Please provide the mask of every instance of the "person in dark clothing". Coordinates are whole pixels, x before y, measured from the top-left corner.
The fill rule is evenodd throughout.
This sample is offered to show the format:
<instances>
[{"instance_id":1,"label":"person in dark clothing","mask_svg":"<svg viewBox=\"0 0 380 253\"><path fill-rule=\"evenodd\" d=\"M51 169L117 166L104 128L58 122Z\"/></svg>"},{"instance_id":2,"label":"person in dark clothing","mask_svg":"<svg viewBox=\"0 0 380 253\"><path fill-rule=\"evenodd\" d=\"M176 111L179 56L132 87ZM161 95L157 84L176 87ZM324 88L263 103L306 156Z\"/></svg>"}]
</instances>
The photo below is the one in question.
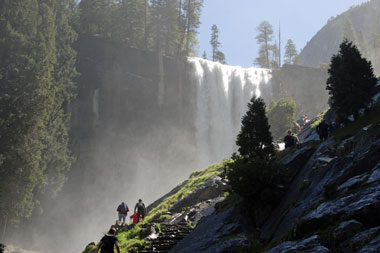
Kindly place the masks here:
<instances>
[{"instance_id":1,"label":"person in dark clothing","mask_svg":"<svg viewBox=\"0 0 380 253\"><path fill-rule=\"evenodd\" d=\"M108 233L109 234L104 235L100 242L98 244L96 249L96 253L100 252L99 251L99 249L101 253L114 253L114 247L116 247L118 253L120 253L120 249L118 243L118 239L116 235L116 230L113 228L111 228Z\"/></svg>"},{"instance_id":2,"label":"person in dark clothing","mask_svg":"<svg viewBox=\"0 0 380 253\"><path fill-rule=\"evenodd\" d=\"M287 137L286 135L284 139L285 144L285 148L289 148L297 145L295 144L298 144L298 138L295 136L293 136L291 131L289 129Z\"/></svg>"},{"instance_id":3,"label":"person in dark clothing","mask_svg":"<svg viewBox=\"0 0 380 253\"><path fill-rule=\"evenodd\" d=\"M118 224L120 225L121 221L124 225L125 223L126 217L128 213L129 209L126 203L124 202L123 202L118 206L117 210L118 214Z\"/></svg>"},{"instance_id":4,"label":"person in dark clothing","mask_svg":"<svg viewBox=\"0 0 380 253\"><path fill-rule=\"evenodd\" d=\"M330 128L329 124L327 124L325 120L321 120L323 121L317 126L316 130L319 136L320 140L325 140L327 139L329 134Z\"/></svg>"},{"instance_id":5,"label":"person in dark clothing","mask_svg":"<svg viewBox=\"0 0 380 253\"><path fill-rule=\"evenodd\" d=\"M134 211L135 213L137 210L137 216L138 214L137 221L138 223L140 220L140 216L142 221L143 221L145 217L146 213L146 209L145 204L141 201L143 200L139 199L135 206Z\"/></svg>"}]
</instances>

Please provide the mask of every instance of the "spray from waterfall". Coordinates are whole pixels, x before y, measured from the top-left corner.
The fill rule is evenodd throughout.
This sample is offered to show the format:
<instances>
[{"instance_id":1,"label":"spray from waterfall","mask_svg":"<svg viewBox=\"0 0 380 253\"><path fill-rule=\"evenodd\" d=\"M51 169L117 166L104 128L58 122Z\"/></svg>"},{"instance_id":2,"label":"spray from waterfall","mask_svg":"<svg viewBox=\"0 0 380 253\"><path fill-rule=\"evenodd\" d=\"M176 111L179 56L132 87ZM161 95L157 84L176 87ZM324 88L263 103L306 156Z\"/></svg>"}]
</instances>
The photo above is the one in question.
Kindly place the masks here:
<instances>
[{"instance_id":1,"label":"spray from waterfall","mask_svg":"<svg viewBox=\"0 0 380 253\"><path fill-rule=\"evenodd\" d=\"M236 151L235 139L240 129L242 116L247 112L247 104L253 95L262 96L267 103L272 100L271 83L271 70L267 69L253 68L244 68L237 66L229 66L199 58L188 58L190 80L196 88L196 93L195 102L196 106L195 119L197 154L199 168L204 168L213 163L219 162L224 159L230 157L232 153Z\"/></svg>"}]
</instances>

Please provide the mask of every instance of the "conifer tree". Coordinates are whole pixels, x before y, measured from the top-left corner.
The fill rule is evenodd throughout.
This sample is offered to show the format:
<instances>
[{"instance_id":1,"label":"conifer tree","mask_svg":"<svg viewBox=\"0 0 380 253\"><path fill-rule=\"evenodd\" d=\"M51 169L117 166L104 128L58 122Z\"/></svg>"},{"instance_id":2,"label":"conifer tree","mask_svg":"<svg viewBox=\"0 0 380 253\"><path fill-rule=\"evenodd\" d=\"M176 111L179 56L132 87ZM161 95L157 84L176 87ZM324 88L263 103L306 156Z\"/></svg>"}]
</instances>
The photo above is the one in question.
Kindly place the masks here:
<instances>
[{"instance_id":1,"label":"conifer tree","mask_svg":"<svg viewBox=\"0 0 380 253\"><path fill-rule=\"evenodd\" d=\"M214 24L211 28L211 38L210 42L212 49L212 58L211 56L212 61L215 61L216 55L216 54L219 50L219 48L221 44L219 41L219 32L218 27Z\"/></svg>"},{"instance_id":2,"label":"conifer tree","mask_svg":"<svg viewBox=\"0 0 380 253\"><path fill-rule=\"evenodd\" d=\"M226 64L225 56L224 53L219 50L219 48L221 45L221 43L219 41L219 31L218 27L214 24L211 29L211 38L210 42L212 49L212 61L220 62L221 63Z\"/></svg>"},{"instance_id":3,"label":"conifer tree","mask_svg":"<svg viewBox=\"0 0 380 253\"><path fill-rule=\"evenodd\" d=\"M274 149L272 136L269 129L270 129L266 115L265 104L262 98L257 98L254 95L248 104L248 109L247 114L243 116L241 129L237 137L236 145L237 144L239 153L244 157L253 158L257 157L261 159L269 159L274 153Z\"/></svg>"},{"instance_id":4,"label":"conifer tree","mask_svg":"<svg viewBox=\"0 0 380 253\"><path fill-rule=\"evenodd\" d=\"M356 120L359 115L358 111L366 106L371 100L371 96L377 80L373 73L373 70L371 62L362 57L356 46L351 42L346 39L341 43L339 53L333 56L328 71L329 76L326 89L329 91L332 107L336 109L337 114L340 120L343 121L352 114Z\"/></svg>"},{"instance_id":5,"label":"conifer tree","mask_svg":"<svg viewBox=\"0 0 380 253\"><path fill-rule=\"evenodd\" d=\"M267 21L262 21L257 28L257 32L258 32L257 36L255 37L257 42L259 45L259 54L255 61L256 64L263 68L270 68L271 64L270 63L270 56L272 45L271 43L273 39L273 28L271 24Z\"/></svg>"},{"instance_id":6,"label":"conifer tree","mask_svg":"<svg viewBox=\"0 0 380 253\"><path fill-rule=\"evenodd\" d=\"M182 0L184 1L183 6L185 21L185 47L184 45L186 55L197 55L196 51L196 47L198 43L197 38L196 40L197 30L200 24L201 24L200 19L201 13L203 5L203 0Z\"/></svg>"},{"instance_id":7,"label":"conifer tree","mask_svg":"<svg viewBox=\"0 0 380 253\"><path fill-rule=\"evenodd\" d=\"M10 191L0 199L0 224L2 231L6 230L7 225L14 224L22 217L30 217L34 208L38 205L41 194L54 195L63 185L66 173L72 162L72 158L68 149L68 116L63 109L63 105L69 101L72 96L73 84L72 79L76 74L75 67L75 54L70 44L75 40L75 34L69 25L68 19L71 14L70 0L58 1L29 0L17 1L6 0L1 2L0 15L0 29L3 36L0 40L0 123L0 155L2 159L0 163L0 185Z\"/></svg>"},{"instance_id":8,"label":"conifer tree","mask_svg":"<svg viewBox=\"0 0 380 253\"><path fill-rule=\"evenodd\" d=\"M122 0L118 5L115 11L114 21L112 26L114 31L112 39L116 41L120 42L129 46L136 47L142 46L144 42L145 30L145 8L146 0Z\"/></svg>"},{"instance_id":9,"label":"conifer tree","mask_svg":"<svg viewBox=\"0 0 380 253\"><path fill-rule=\"evenodd\" d=\"M295 64L298 54L297 50L295 45L291 39L289 39L285 47L285 51L284 62L288 64Z\"/></svg>"}]
</instances>

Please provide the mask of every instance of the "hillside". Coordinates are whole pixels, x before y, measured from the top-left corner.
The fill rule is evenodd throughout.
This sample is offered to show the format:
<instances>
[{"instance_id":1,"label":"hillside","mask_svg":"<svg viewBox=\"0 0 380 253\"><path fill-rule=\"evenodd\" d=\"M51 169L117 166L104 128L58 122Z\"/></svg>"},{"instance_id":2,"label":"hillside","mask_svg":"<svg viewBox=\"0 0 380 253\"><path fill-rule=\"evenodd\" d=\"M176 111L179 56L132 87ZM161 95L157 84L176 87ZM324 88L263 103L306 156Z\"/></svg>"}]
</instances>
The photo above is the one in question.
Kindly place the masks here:
<instances>
[{"instance_id":1,"label":"hillside","mask_svg":"<svg viewBox=\"0 0 380 253\"><path fill-rule=\"evenodd\" d=\"M380 72L380 41L379 37L380 31L380 27L378 26L380 18L379 14L380 8L380 0L372 0L359 6L353 7L347 11L335 17L330 18L327 23L307 44L300 53L301 61L301 65L312 67L318 67L320 63L328 63L333 54L337 53L340 44L346 29L350 30L349 26L352 24L354 31L354 35L353 35L356 45L361 49L362 53L372 61L376 73Z\"/></svg>"},{"instance_id":2,"label":"hillside","mask_svg":"<svg viewBox=\"0 0 380 253\"><path fill-rule=\"evenodd\" d=\"M323 142L319 141L313 128L314 122L310 122L299 135L302 143L299 147L278 152L277 156L285 173L287 183L272 191L282 190L281 201L268 208L268 203L256 203L254 211L250 213L238 196L232 193L223 178L223 169L230 161L211 166L207 170L194 172L189 178L149 207L149 215L145 222L132 229L128 227L118 227L123 252L263 252L376 252L380 247L380 220L378 214L380 210L380 103L379 94L373 100L372 108L362 115L360 119L335 130L331 137ZM95 247L93 243L86 247L85 253L93 253ZM328 120L332 119L332 113L327 113L324 117ZM162 239L163 234L174 239L170 241Z\"/></svg>"}]
</instances>

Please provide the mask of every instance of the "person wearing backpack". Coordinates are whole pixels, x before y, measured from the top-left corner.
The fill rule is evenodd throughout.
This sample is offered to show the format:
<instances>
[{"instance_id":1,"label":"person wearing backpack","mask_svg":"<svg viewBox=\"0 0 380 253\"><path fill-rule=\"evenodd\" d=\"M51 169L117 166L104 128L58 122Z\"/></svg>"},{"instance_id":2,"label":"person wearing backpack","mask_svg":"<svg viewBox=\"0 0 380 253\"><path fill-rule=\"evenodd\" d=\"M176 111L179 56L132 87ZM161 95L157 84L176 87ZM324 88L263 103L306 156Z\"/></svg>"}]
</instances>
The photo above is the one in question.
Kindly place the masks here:
<instances>
[{"instance_id":1,"label":"person wearing backpack","mask_svg":"<svg viewBox=\"0 0 380 253\"><path fill-rule=\"evenodd\" d=\"M123 202L118 206L117 210L118 214L118 219L119 225L123 219L123 222L121 223L125 224L125 222L129 209L126 203L124 202Z\"/></svg>"},{"instance_id":2,"label":"person wearing backpack","mask_svg":"<svg viewBox=\"0 0 380 253\"><path fill-rule=\"evenodd\" d=\"M142 222L143 221L145 217L146 213L146 209L145 204L141 201L143 200L139 199L135 206L134 211L135 213L137 210L137 216L138 214L137 221L138 222L139 222L141 218Z\"/></svg>"},{"instance_id":3,"label":"person wearing backpack","mask_svg":"<svg viewBox=\"0 0 380 253\"><path fill-rule=\"evenodd\" d=\"M96 253L99 253L99 249L101 253L114 253L114 247L116 247L118 253L120 253L120 249L118 243L118 239L116 235L116 231L115 228L111 228L108 233L109 234L104 235L103 237L98 244L96 249Z\"/></svg>"}]
</instances>

